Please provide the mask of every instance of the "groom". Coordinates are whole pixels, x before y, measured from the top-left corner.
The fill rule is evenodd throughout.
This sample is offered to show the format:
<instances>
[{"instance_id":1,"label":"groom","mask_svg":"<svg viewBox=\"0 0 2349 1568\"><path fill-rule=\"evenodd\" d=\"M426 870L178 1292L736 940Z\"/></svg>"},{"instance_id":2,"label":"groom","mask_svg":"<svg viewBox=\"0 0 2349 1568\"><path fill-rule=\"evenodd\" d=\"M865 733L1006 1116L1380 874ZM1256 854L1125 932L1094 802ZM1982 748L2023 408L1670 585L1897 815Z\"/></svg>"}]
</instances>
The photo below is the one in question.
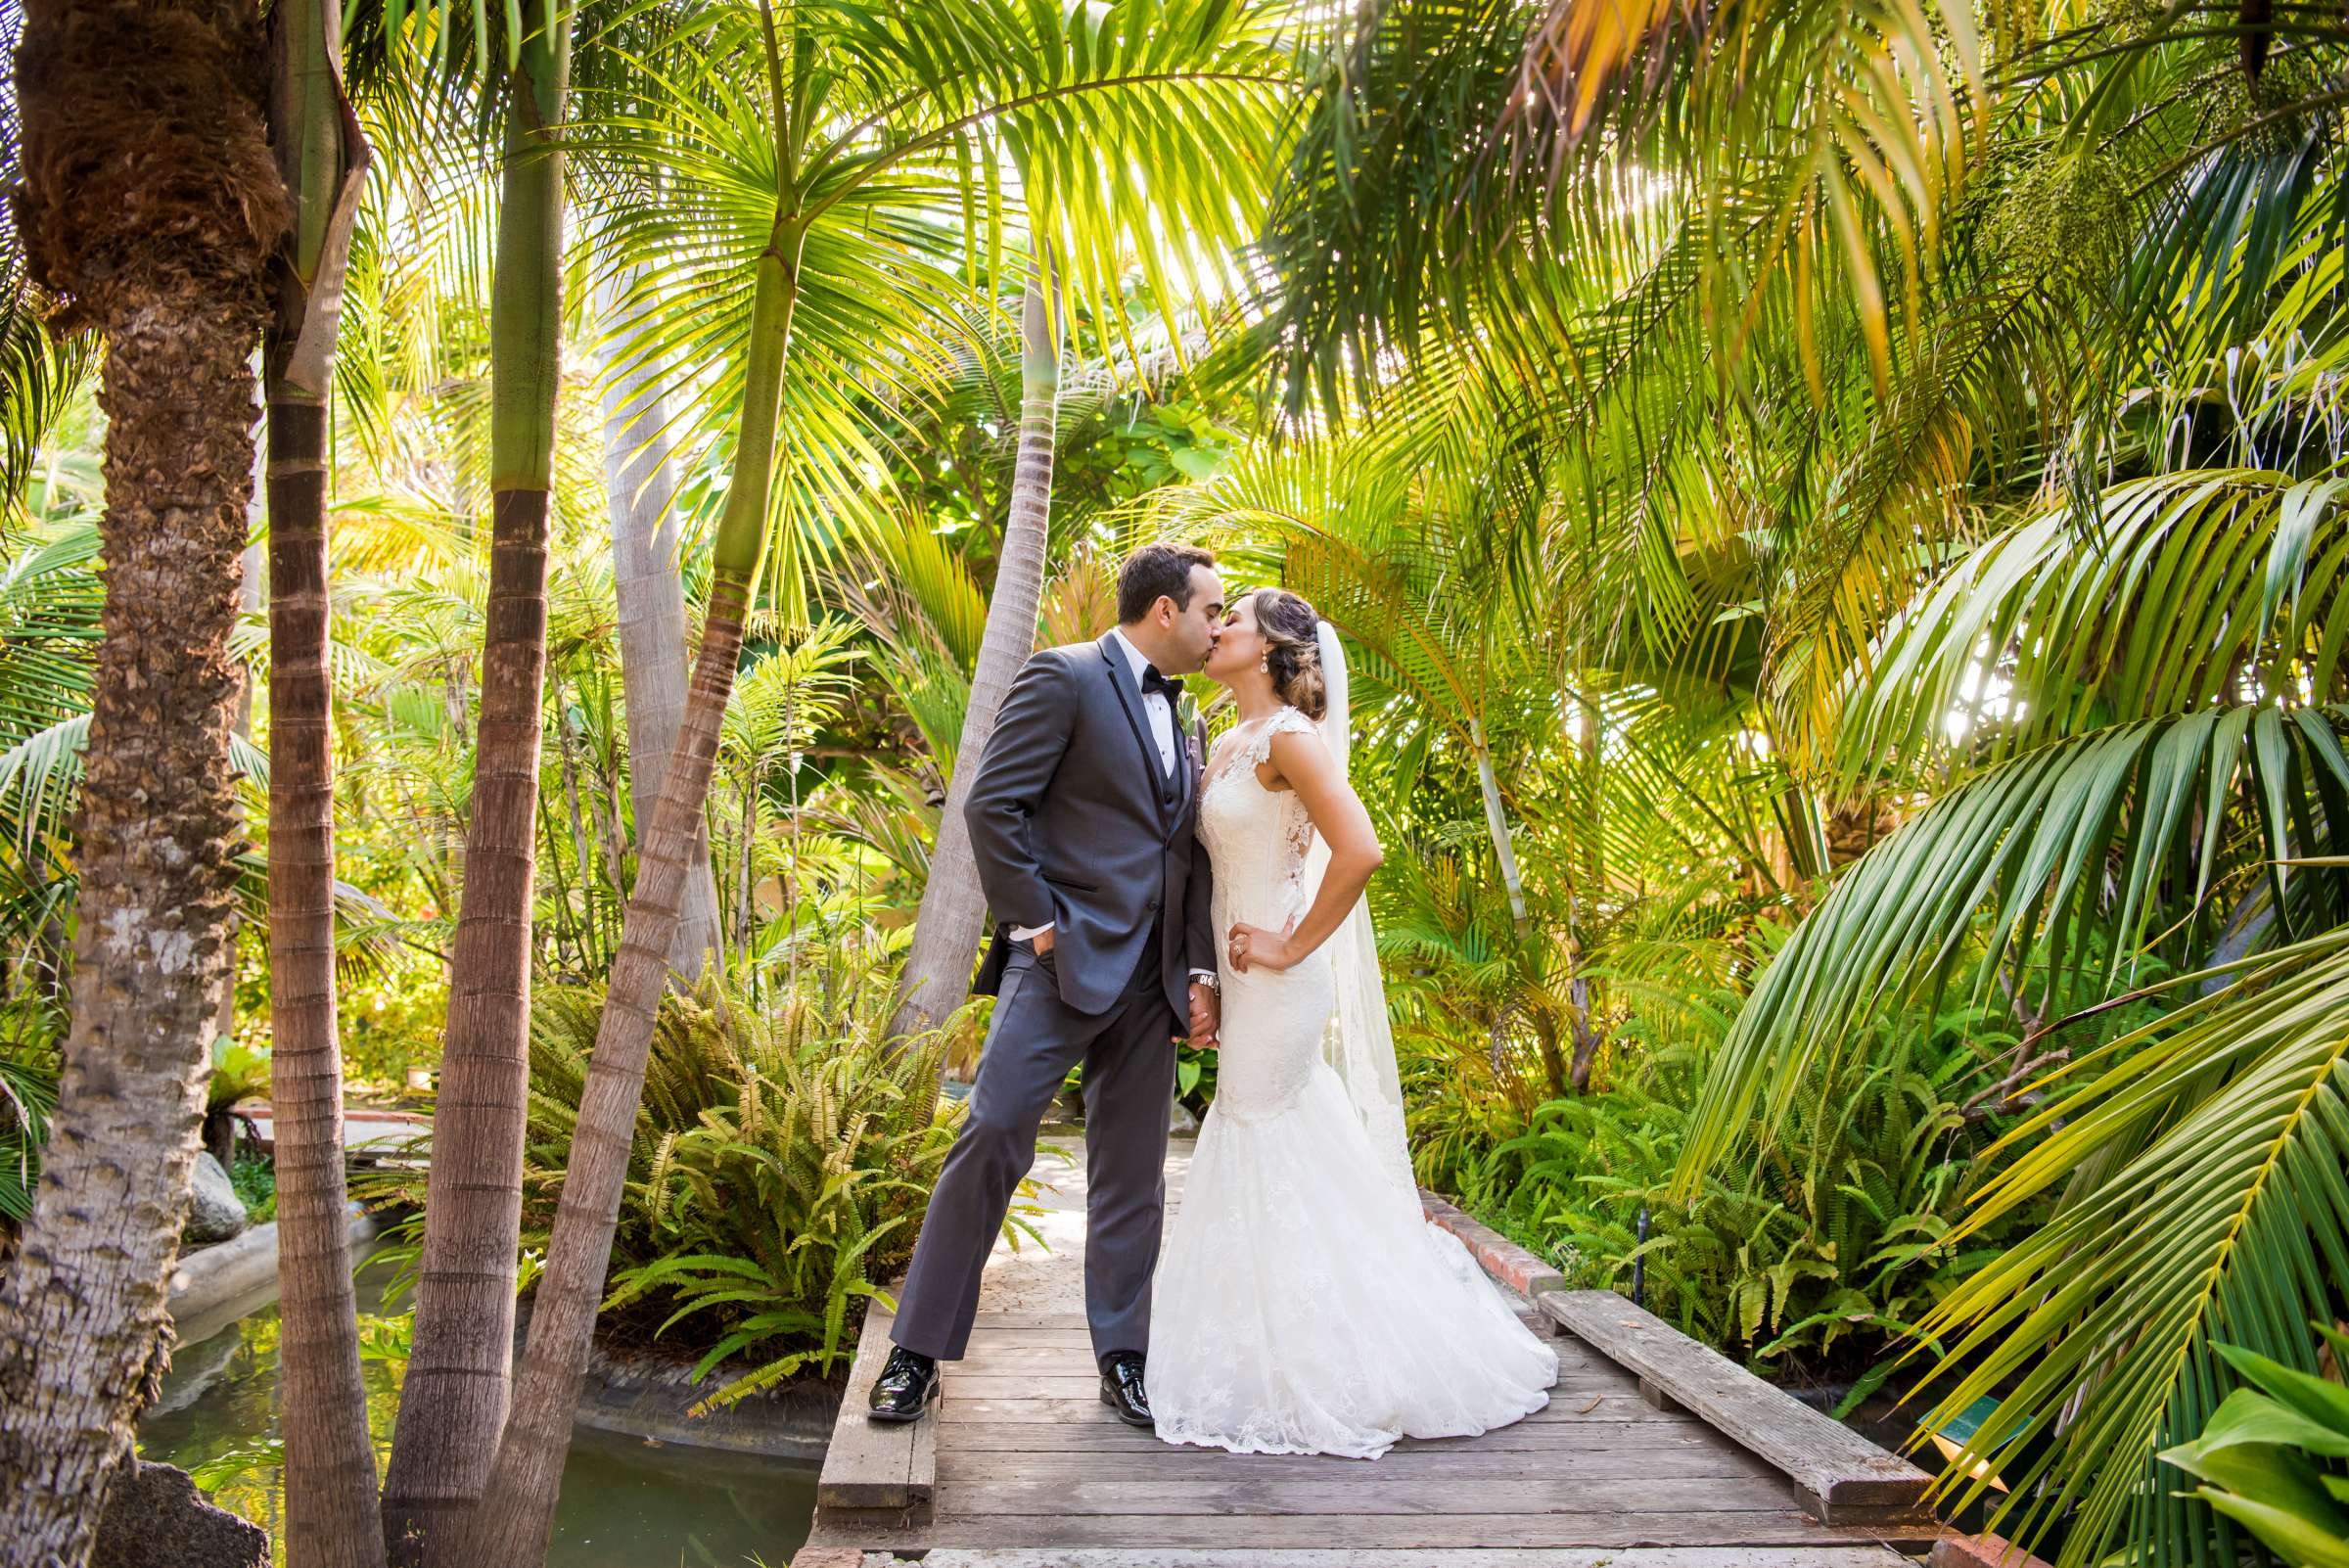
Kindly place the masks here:
<instances>
[{"instance_id":1,"label":"groom","mask_svg":"<svg viewBox=\"0 0 2349 1568\"><path fill-rule=\"evenodd\" d=\"M1202 725L1185 734L1175 710L1176 676L1201 669L1221 631L1222 591L1212 554L1196 547L1153 543L1130 555L1119 574L1118 626L1098 641L1043 650L1031 657L1007 693L964 808L983 886L998 926L975 988L998 998L962 1129L943 1167L895 1316L893 1351L869 1397L874 1421L917 1421L941 1396L940 1360L961 1359L973 1324L983 1266L1033 1158L1040 1120L1073 1065L1082 1061L1087 1167L1086 1311L1104 1400L1129 1425L1152 1425L1144 1376L1151 1286L1164 1218L1163 1170L1178 1036L1212 1046L1219 1022L1208 855L1192 833L1206 739Z\"/></svg>"}]
</instances>

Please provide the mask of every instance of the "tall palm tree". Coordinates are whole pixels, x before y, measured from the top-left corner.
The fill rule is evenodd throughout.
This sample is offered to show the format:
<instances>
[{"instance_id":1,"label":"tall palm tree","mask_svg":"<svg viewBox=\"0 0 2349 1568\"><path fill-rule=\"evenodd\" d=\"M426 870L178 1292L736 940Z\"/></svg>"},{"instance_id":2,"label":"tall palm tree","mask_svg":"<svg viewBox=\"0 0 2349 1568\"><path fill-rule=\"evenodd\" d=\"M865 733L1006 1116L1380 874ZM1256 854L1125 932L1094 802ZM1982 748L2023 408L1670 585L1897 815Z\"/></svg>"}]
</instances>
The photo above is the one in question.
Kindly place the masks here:
<instances>
[{"instance_id":1,"label":"tall palm tree","mask_svg":"<svg viewBox=\"0 0 2349 1568\"><path fill-rule=\"evenodd\" d=\"M1234 256L1259 229L1278 168L1275 138L1289 119L1286 108L1270 95L1206 91L1174 99L1146 132L1078 139L1006 137L1004 150L1020 180L1035 254L1021 312L1021 399L1013 484L989 609L949 784L891 1029L900 1038L939 1026L963 998L988 911L962 809L1003 698L1034 648L1046 563L1065 312L1082 304L1105 341L1125 335L1124 275L1137 266L1168 315L1185 306L1208 308L1239 284L1224 268L1202 272L1199 256ZM1273 8L1238 5L1185 41L1204 63L1268 35ZM1220 150L1214 179L1180 178L1200 145Z\"/></svg>"},{"instance_id":2,"label":"tall palm tree","mask_svg":"<svg viewBox=\"0 0 2349 1568\"><path fill-rule=\"evenodd\" d=\"M618 618L617 627L627 718L631 795L640 834L650 825L667 758L673 749L688 685L687 630L670 411L659 364L613 351L606 343L599 386L604 407L604 463ZM719 944L716 893L705 828L689 860L671 964L683 982L695 981ZM608 275L597 284L597 307L608 334L623 343L632 337L629 300L639 290L634 273Z\"/></svg>"},{"instance_id":3,"label":"tall palm tree","mask_svg":"<svg viewBox=\"0 0 2349 1568\"><path fill-rule=\"evenodd\" d=\"M710 150L731 144L749 152L749 181L719 167L716 181L738 212L744 183L766 184L772 203L751 235L752 275L732 480L713 543L714 579L686 713L643 848L511 1415L490 1485L467 1542L470 1561L530 1561L544 1550L586 1350L602 1290L656 1007L666 979L686 857L701 814L749 604L766 555L777 480L804 484L803 465L822 475L827 454L805 446L778 452L778 424L786 407L805 432L825 392L802 379L841 346L840 326L865 310L918 313L923 294L872 298L872 285L911 275L898 258L927 242L920 216L995 159L993 138L1113 135L1129 115L1216 86L1244 103L1280 79L1265 48L1252 38L1226 42L1224 7L1148 0L1067 14L991 0L936 0L885 16L859 7L800 6L783 13L716 5L689 19L710 66L671 112L695 156L666 199L690 203L686 177L713 178ZM705 334L719 302L705 294L690 299L689 331ZM764 65L745 95L726 64L745 55ZM965 182L974 212L982 192Z\"/></svg>"},{"instance_id":4,"label":"tall palm tree","mask_svg":"<svg viewBox=\"0 0 2349 1568\"><path fill-rule=\"evenodd\" d=\"M16 65L24 176L16 197L32 277L67 302L71 321L103 333L109 487L102 527L108 589L82 794L74 1004L42 1181L0 1297L0 1538L25 1562L82 1562L113 1474L130 1452L133 1417L160 1373L168 1341L167 1277L184 1213L212 1038L233 967L228 936L240 813L231 787L229 742L240 682L230 657L253 464L254 348L267 313L267 267L289 217L260 97L260 17L253 4L118 5L47 0L27 7Z\"/></svg>"},{"instance_id":5,"label":"tall palm tree","mask_svg":"<svg viewBox=\"0 0 2349 1568\"><path fill-rule=\"evenodd\" d=\"M986 925L987 908L963 809L995 717L1012 679L1033 652L1046 564L1051 481L1060 382L1061 319L1067 305L1049 300L1039 279L1025 291L1021 321L1021 396L1017 454L1006 525L952 770L909 950L900 979L898 1006L890 1026L893 1037L908 1038L937 1027L963 999L975 947Z\"/></svg>"},{"instance_id":6,"label":"tall palm tree","mask_svg":"<svg viewBox=\"0 0 2349 1568\"><path fill-rule=\"evenodd\" d=\"M565 116L576 7L548 5L507 48L507 67L490 88L502 95L503 161L490 317L490 473L492 531L476 759L416 1303L418 1319L385 1488L385 1527L396 1561L450 1564L463 1518L478 1499L505 1413L514 1318L524 1127L542 700L546 654L547 543L560 355L565 159L555 133Z\"/></svg>"},{"instance_id":7,"label":"tall palm tree","mask_svg":"<svg viewBox=\"0 0 2349 1568\"><path fill-rule=\"evenodd\" d=\"M385 1561L374 1451L367 1425L349 1248L343 1136L343 1081L336 1010L334 778L326 480L328 405L349 238L370 153L341 86L340 8L328 0L293 0L273 11L275 68L269 108L280 170L293 204L293 222L274 275L276 314L264 345L268 430L270 679L269 942L281 1298L287 1555L301 1568L373 1568Z\"/></svg>"}]
</instances>

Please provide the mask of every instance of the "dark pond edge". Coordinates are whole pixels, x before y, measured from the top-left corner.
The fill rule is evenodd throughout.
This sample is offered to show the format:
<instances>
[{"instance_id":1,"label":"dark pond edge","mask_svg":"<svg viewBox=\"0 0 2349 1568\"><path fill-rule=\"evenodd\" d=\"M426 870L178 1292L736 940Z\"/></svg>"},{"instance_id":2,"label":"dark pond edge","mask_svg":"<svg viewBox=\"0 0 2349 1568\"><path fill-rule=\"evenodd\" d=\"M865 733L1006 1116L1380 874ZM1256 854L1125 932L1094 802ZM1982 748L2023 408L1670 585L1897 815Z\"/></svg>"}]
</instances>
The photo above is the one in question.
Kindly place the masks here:
<instances>
[{"instance_id":1,"label":"dark pond edge","mask_svg":"<svg viewBox=\"0 0 2349 1568\"><path fill-rule=\"evenodd\" d=\"M706 1395L752 1369L749 1363L729 1360L697 1385L689 1379L693 1360L598 1342L591 1346L576 1417L579 1426L666 1445L706 1449L806 1464L820 1464L837 1417L846 1382L809 1377L796 1378L704 1416L688 1413ZM209 1339L240 1318L273 1304L278 1298L278 1246L276 1222L253 1226L233 1239L182 1254L171 1276L169 1309L182 1345ZM350 1234L355 1252L378 1234L380 1217L361 1213L352 1216ZM519 1357L531 1304L526 1300L518 1311L516 1349Z\"/></svg>"},{"instance_id":2,"label":"dark pond edge","mask_svg":"<svg viewBox=\"0 0 2349 1568\"><path fill-rule=\"evenodd\" d=\"M690 1376L696 1359L677 1359L648 1348L611 1344L600 1337L591 1343L575 1422L578 1425L654 1444L701 1449L811 1465L822 1462L845 1392L845 1380L799 1376L705 1415L689 1413L706 1396L753 1369L754 1362L724 1361L697 1384ZM532 1302L527 1299L518 1308L515 1344L518 1359L527 1334Z\"/></svg>"}]
</instances>

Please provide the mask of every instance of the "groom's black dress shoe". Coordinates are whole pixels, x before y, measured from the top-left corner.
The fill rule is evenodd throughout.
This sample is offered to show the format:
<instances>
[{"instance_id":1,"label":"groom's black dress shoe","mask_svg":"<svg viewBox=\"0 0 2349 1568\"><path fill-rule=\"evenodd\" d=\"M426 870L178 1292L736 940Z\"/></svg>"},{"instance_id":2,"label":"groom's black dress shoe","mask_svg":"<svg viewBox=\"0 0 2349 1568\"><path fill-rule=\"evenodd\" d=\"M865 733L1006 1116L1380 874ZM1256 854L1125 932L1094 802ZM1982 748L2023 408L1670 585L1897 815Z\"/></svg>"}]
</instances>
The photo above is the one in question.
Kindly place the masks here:
<instances>
[{"instance_id":1,"label":"groom's black dress shoe","mask_svg":"<svg viewBox=\"0 0 2349 1568\"><path fill-rule=\"evenodd\" d=\"M895 1346L870 1393L869 1419L876 1422L903 1424L920 1419L941 1398L943 1385L936 1359Z\"/></svg>"},{"instance_id":2,"label":"groom's black dress shoe","mask_svg":"<svg viewBox=\"0 0 2349 1568\"><path fill-rule=\"evenodd\" d=\"M1103 1360L1100 1398L1128 1425L1145 1428L1155 1427L1144 1381L1144 1357L1131 1352L1114 1352Z\"/></svg>"}]
</instances>

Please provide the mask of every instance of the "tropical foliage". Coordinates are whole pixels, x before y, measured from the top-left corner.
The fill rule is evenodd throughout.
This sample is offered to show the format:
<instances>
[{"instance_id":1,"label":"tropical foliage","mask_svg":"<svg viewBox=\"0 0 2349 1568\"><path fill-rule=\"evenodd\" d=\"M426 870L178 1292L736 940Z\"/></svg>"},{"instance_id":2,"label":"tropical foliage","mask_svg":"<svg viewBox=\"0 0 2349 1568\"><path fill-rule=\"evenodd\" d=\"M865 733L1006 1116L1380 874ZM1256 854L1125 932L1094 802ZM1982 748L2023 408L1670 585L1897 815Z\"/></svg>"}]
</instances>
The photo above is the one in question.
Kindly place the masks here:
<instances>
[{"instance_id":1,"label":"tropical foliage","mask_svg":"<svg viewBox=\"0 0 2349 1568\"><path fill-rule=\"evenodd\" d=\"M2313 8L1392 0L1334 9L1174 0L1065 8L937 0L907 10L700 1L570 9L560 329L570 343L545 438L548 559L529 966L535 983L525 1248L545 1254L584 1069L648 863L672 727L645 745L624 648L652 581L695 626L744 634L694 831L707 845L715 972L660 1004L619 1208L603 1330L678 1348L720 1400L838 1362L867 1297L901 1258L944 1139L933 1076L968 1074L985 1014L966 1009L909 1052L885 1038L925 896L969 875L941 821L1008 641L1083 639L1106 627L1118 556L1162 533L1213 543L1230 582L1283 581L1316 602L1354 651L1357 783L1391 852L1373 888L1421 1175L1589 1284L1624 1289L1771 1375L1903 1393L1920 1424L1968 1435L1946 1491L2064 1562L2201 1563L2336 1538L2349 1161L2349 314L2338 19ZM495 509L494 276L514 273L504 126L533 14L421 3L348 7L347 79L376 162L353 222L327 451L343 1052L360 1091L384 1099L438 1069L479 777ZM53 334L13 257L0 300L0 1230L23 1217L71 1006L79 788L105 583L90 346ZM234 754L252 799L230 1064L266 1060L267 641L255 610L233 641L256 700ZM649 496L665 530L655 571L614 555L604 522ZM1186 1060L1185 1098L1212 1099L1212 1062ZM1049 457L1048 511L1019 481ZM660 394L609 418L623 383Z\"/></svg>"},{"instance_id":2,"label":"tropical foliage","mask_svg":"<svg viewBox=\"0 0 2349 1568\"><path fill-rule=\"evenodd\" d=\"M2229 1395L2197 1440L2164 1453L2163 1458L2202 1482L2197 1494L2213 1507L2249 1530L2264 1546L2294 1568L2324 1568L2349 1560L2349 1406L2337 1381L2327 1381L2224 1344L2218 1350L2247 1382ZM2349 1336L2318 1323L2336 1360L2349 1352Z\"/></svg>"},{"instance_id":3,"label":"tropical foliage","mask_svg":"<svg viewBox=\"0 0 2349 1568\"><path fill-rule=\"evenodd\" d=\"M795 989L767 998L715 977L665 999L629 1156L626 1193L614 1245L614 1287L605 1305L607 1331L624 1343L691 1347L695 1382L723 1366L702 1407L716 1407L801 1373L834 1373L855 1342L853 1308L903 1271L921 1210L960 1115L938 1095L945 1037L901 1051L884 1048L892 977L885 946L847 938L806 967ZM600 987L576 983L545 987L534 997L523 1242L526 1259L544 1259L604 1000ZM421 1172L393 1169L366 1184L369 1200L413 1209L424 1196ZM412 1263L412 1245L391 1255Z\"/></svg>"}]
</instances>

